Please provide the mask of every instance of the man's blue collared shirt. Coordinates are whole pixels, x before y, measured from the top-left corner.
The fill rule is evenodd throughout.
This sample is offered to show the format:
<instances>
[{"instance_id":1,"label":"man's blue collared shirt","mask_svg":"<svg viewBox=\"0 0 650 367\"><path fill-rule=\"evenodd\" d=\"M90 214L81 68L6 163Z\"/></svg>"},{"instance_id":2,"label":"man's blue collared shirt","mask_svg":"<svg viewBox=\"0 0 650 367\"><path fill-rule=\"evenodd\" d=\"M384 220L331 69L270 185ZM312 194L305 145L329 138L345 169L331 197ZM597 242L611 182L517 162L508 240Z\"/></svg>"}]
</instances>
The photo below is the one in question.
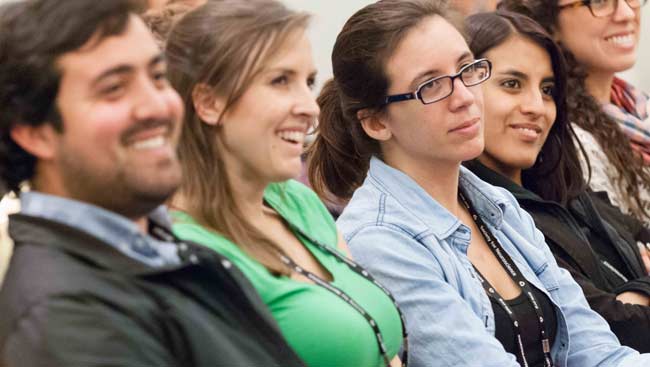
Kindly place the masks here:
<instances>
[{"instance_id":1,"label":"man's blue collared shirt","mask_svg":"<svg viewBox=\"0 0 650 367\"><path fill-rule=\"evenodd\" d=\"M114 247L121 252L130 257L153 267L159 267L180 264L180 258L178 257L176 244L159 240L142 232L134 222L120 215L96 206L78 201L33 191L21 193L20 197L22 214L42 218L61 223L85 232ZM171 227L165 206L160 206L149 215L149 219L166 228Z\"/></svg>"},{"instance_id":2,"label":"man's blue collared shirt","mask_svg":"<svg viewBox=\"0 0 650 367\"><path fill-rule=\"evenodd\" d=\"M449 366L490 367L518 367L515 356L506 352L494 335L495 327L492 306L467 255L472 231L430 196L413 179L373 157L365 182L355 193L337 223L355 259L367 269L394 294L405 315L409 336L409 367ZM558 329L551 356L558 367L577 366L650 366L650 355L640 355L632 349L621 346L603 318L589 308L581 289L567 271L558 267L540 231L536 229L533 221L509 192L483 182L462 166L459 183L478 213L529 282L549 296L556 308Z\"/></svg>"}]
</instances>

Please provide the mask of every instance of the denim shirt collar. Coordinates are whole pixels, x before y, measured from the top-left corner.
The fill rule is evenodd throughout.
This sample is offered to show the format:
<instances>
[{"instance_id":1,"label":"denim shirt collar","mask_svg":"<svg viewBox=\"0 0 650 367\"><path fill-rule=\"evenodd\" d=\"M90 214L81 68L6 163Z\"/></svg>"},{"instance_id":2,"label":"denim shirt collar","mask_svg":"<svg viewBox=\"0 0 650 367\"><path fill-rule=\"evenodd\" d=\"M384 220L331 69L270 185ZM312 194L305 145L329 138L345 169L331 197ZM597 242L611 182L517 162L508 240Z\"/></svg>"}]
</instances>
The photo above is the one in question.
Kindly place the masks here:
<instances>
[{"instance_id":1,"label":"denim shirt collar","mask_svg":"<svg viewBox=\"0 0 650 367\"><path fill-rule=\"evenodd\" d=\"M406 174L388 165L378 158L374 156L370 162L368 178L373 180L406 210L423 222L439 240L445 239L455 233L461 225L460 220L435 200L418 184ZM504 212L509 204L504 196L492 186L482 181L462 165L460 169L459 184L481 218L487 223L498 230L502 225Z\"/></svg>"},{"instance_id":2,"label":"denim shirt collar","mask_svg":"<svg viewBox=\"0 0 650 367\"><path fill-rule=\"evenodd\" d=\"M139 227L132 221L120 215L96 206L87 203L33 191L20 194L21 208L21 214L42 218L64 224L87 233L112 246L127 256L153 267L160 267L179 264L181 259L178 257L176 244L159 240L147 234L142 233ZM171 223L165 206L160 206L149 214L148 219L159 226L170 229Z\"/></svg>"}]
</instances>

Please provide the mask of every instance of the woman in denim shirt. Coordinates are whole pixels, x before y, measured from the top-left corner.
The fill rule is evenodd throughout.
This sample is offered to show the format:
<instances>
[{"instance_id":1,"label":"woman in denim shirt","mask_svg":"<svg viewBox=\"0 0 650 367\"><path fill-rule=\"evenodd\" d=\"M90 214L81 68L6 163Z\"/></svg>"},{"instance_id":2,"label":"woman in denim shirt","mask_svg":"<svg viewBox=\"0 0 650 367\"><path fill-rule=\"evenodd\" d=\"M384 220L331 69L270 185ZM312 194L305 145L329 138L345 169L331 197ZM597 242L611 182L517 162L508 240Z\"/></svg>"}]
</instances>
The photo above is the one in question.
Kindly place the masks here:
<instances>
[{"instance_id":1,"label":"woman in denim shirt","mask_svg":"<svg viewBox=\"0 0 650 367\"><path fill-rule=\"evenodd\" d=\"M483 151L482 96L479 84L489 78L490 62L474 59L462 36L437 2L424 0L383 0L362 9L347 22L338 37L332 56L334 79L328 82L319 98L321 113L317 139L310 151L310 179L321 196L351 199L338 222L355 257L394 293L405 314L410 341L411 366L505 366L532 365L579 366L638 366L650 364L650 357L621 346L602 318L590 310L580 289L567 272L559 268L534 223L507 191L487 184L462 167L460 162L477 157ZM510 301L524 297L521 305L530 305L527 313L516 314L518 331L494 301L496 296L513 310ZM512 352L494 335L505 326L521 337L521 347L511 342ZM483 284L494 295L489 298Z\"/></svg>"}]
</instances>

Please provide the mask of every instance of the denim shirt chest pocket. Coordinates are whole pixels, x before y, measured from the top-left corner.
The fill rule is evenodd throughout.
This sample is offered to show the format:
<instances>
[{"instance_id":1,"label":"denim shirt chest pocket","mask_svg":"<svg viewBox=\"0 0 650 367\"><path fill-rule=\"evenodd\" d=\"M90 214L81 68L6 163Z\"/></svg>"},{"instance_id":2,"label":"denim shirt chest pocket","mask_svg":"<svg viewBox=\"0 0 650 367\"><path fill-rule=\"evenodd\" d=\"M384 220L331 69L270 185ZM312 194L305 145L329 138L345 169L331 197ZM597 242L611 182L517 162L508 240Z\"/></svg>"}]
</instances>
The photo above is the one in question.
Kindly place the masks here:
<instances>
[{"instance_id":1,"label":"denim shirt chest pocket","mask_svg":"<svg viewBox=\"0 0 650 367\"><path fill-rule=\"evenodd\" d=\"M488 228L511 258L523 276L533 285L549 296L558 311L558 306L560 302L559 285L558 281L550 269L548 260L543 251L531 243L529 238L518 231L514 231L506 225L498 229L487 223ZM495 334L495 327L494 312L489 298L477 277L476 271L467 256L467 247L469 243L469 235L466 240L456 234L449 237L458 253L459 266L455 270L468 273L459 276L468 283L459 289L463 297L470 305L476 314L480 315L488 332ZM512 243L517 243L517 247Z\"/></svg>"},{"instance_id":2,"label":"denim shirt chest pocket","mask_svg":"<svg viewBox=\"0 0 650 367\"><path fill-rule=\"evenodd\" d=\"M438 259L442 259L441 264L447 283L453 286L457 290L459 294L482 321L488 331L493 334L495 333L494 315L491 303L489 298L485 292L474 268L467 255L468 249L472 235L474 235L469 228L462 224L460 224L457 229L447 236L440 238L432 236L432 240L436 243L429 245L433 252L443 251L446 254L435 254Z\"/></svg>"}]
</instances>

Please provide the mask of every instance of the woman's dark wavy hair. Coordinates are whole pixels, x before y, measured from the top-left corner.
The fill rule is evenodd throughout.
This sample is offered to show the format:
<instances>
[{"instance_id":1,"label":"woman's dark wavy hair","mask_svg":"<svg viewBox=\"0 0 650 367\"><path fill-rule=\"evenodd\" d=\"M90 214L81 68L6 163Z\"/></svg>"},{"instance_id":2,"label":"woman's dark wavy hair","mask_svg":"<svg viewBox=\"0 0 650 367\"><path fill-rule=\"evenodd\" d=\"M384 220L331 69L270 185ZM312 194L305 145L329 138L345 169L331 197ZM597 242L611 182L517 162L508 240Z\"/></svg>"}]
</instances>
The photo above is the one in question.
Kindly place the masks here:
<instances>
[{"instance_id":1,"label":"woman's dark wavy hair","mask_svg":"<svg viewBox=\"0 0 650 367\"><path fill-rule=\"evenodd\" d=\"M60 132L64 128L55 103L62 73L55 63L61 55L79 49L95 36L95 43L109 36L120 34L125 30L130 14L140 12L144 7L143 2L135 0L90 1L86 0L17 0L0 6L0 195L10 190L18 194L20 184L34 175L36 158L14 142L10 135L12 128L19 124L35 126L50 123Z\"/></svg>"},{"instance_id":2,"label":"woman's dark wavy hair","mask_svg":"<svg viewBox=\"0 0 650 367\"><path fill-rule=\"evenodd\" d=\"M377 113L384 112L384 100L389 84L384 65L397 46L412 29L425 19L439 15L454 25L462 25L462 20L447 12L446 1L426 0L382 0L364 7L354 14L346 23L338 36L333 49L332 60L334 78L325 84L317 100L321 110L316 138L308 150L309 178L313 188L321 198L328 200L345 200L350 198L355 189L361 185L368 169L371 156L381 156L379 143L366 134L357 116L358 112L364 109Z\"/></svg>"},{"instance_id":3,"label":"woman's dark wavy hair","mask_svg":"<svg viewBox=\"0 0 650 367\"><path fill-rule=\"evenodd\" d=\"M626 199L632 214L637 218L642 220L650 218L650 213L646 209L640 195L640 188L650 186L650 173L645 168L641 157L632 150L627 137L621 130L616 122L603 112L599 104L588 91L585 85L587 72L560 40L559 44L563 51L568 65L568 76L567 80L568 92L567 98L568 120L592 134L595 138L618 174L617 184L621 192L627 194ZM528 16L536 21L551 34L556 33L558 16L560 11L557 0L504 0L499 4L500 9L515 11Z\"/></svg>"},{"instance_id":4,"label":"woman's dark wavy hair","mask_svg":"<svg viewBox=\"0 0 650 367\"><path fill-rule=\"evenodd\" d=\"M585 189L586 185L584 181L578 153L574 142L575 134L569 123L566 104L567 90L567 71L562 51L552 38L538 23L526 16L512 12L500 10L495 12L475 14L465 20L465 31L470 49L477 58L484 57L486 53L512 37L519 36L532 41L548 53L553 71L555 85L553 95L557 113L555 121L534 165L522 172L522 185L547 200L565 203L576 196ZM578 142L578 146L582 151L582 147ZM518 57L515 53L511 57Z\"/></svg>"}]
</instances>

